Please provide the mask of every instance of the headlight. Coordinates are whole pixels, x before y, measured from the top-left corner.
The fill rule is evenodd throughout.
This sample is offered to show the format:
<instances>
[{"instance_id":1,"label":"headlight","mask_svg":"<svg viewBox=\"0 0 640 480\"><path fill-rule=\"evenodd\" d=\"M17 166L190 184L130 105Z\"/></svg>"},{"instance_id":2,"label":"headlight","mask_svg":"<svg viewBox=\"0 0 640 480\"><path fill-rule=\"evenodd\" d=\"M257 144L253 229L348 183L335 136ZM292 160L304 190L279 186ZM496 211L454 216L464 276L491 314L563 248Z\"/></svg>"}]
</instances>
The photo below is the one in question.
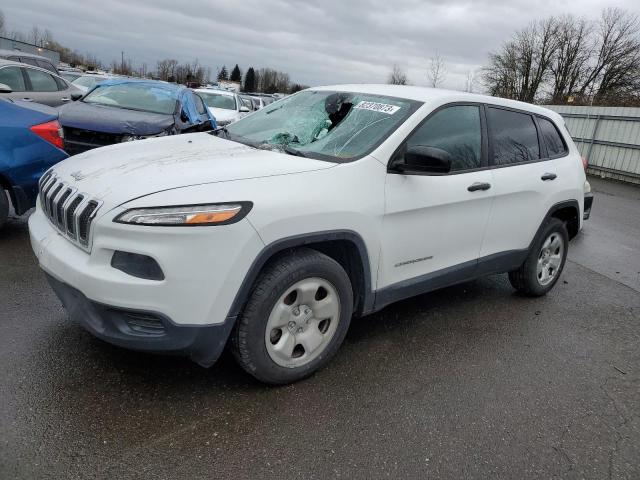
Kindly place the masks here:
<instances>
[{"instance_id":1,"label":"headlight","mask_svg":"<svg viewBox=\"0 0 640 480\"><path fill-rule=\"evenodd\" d=\"M167 207L134 208L126 211L116 217L114 222L127 224L165 226L191 226L224 225L238 222L248 214L252 206L252 202L235 202L233 203L177 206Z\"/></svg>"},{"instance_id":2,"label":"headlight","mask_svg":"<svg viewBox=\"0 0 640 480\"><path fill-rule=\"evenodd\" d=\"M584 185L584 193L591 193L591 186L589 182L585 180Z\"/></svg>"},{"instance_id":3,"label":"headlight","mask_svg":"<svg viewBox=\"0 0 640 480\"><path fill-rule=\"evenodd\" d=\"M122 142L126 142L145 139L152 138L162 137L168 135L168 131L165 131L158 134L142 136L143 135L123 135L122 140Z\"/></svg>"}]
</instances>

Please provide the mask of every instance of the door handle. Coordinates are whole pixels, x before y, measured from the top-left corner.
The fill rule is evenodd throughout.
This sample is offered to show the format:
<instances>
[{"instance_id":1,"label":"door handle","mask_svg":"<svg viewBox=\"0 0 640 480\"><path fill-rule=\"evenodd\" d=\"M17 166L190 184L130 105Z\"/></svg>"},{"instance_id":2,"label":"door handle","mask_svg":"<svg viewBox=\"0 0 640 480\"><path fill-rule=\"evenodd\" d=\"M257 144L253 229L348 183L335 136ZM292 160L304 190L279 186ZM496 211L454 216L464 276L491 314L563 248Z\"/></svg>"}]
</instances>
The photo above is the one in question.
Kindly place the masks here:
<instances>
[{"instance_id":1,"label":"door handle","mask_svg":"<svg viewBox=\"0 0 640 480\"><path fill-rule=\"evenodd\" d=\"M69 102L71 99L67 97L64 97L60 99L61 101L65 102Z\"/></svg>"},{"instance_id":2,"label":"door handle","mask_svg":"<svg viewBox=\"0 0 640 480\"><path fill-rule=\"evenodd\" d=\"M475 182L466 189L471 192L472 192L480 190L488 190L491 188L491 184L484 182Z\"/></svg>"},{"instance_id":3,"label":"door handle","mask_svg":"<svg viewBox=\"0 0 640 480\"><path fill-rule=\"evenodd\" d=\"M22 101L28 102L32 102L33 100L31 98L25 97L26 98L22 98Z\"/></svg>"},{"instance_id":4,"label":"door handle","mask_svg":"<svg viewBox=\"0 0 640 480\"><path fill-rule=\"evenodd\" d=\"M541 177L541 180L546 181L553 180L557 178L557 176L555 173L551 173L547 172L548 173L544 173Z\"/></svg>"}]
</instances>

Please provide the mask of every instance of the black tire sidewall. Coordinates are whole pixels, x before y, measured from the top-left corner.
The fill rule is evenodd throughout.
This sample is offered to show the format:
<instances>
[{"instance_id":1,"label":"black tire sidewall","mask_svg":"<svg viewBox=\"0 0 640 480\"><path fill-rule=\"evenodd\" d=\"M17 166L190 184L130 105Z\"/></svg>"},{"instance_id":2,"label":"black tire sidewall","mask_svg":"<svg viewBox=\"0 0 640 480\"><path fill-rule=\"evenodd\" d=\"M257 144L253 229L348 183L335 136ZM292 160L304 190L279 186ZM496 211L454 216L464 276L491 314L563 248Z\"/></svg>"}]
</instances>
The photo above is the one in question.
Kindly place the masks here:
<instances>
[{"instance_id":1,"label":"black tire sidewall","mask_svg":"<svg viewBox=\"0 0 640 480\"><path fill-rule=\"evenodd\" d=\"M559 219L552 218L547 223L538 236L531 250L527 259L526 272L529 288L537 295L544 295L553 288L559 279L563 271L567 259L569 243L568 233L565 224ZM557 273L552 281L546 285L541 285L538 280L537 275L537 264L542 246L546 240L552 233L557 233L561 236L564 243L564 249L561 263Z\"/></svg>"},{"instance_id":2,"label":"black tire sidewall","mask_svg":"<svg viewBox=\"0 0 640 480\"><path fill-rule=\"evenodd\" d=\"M254 376L265 383L280 384L290 383L307 377L325 365L335 354L343 341L348 329L353 311L353 298L352 287L348 276L342 267L334 260L318 252L308 255L304 255L283 268L277 268L258 279L258 283L262 282L262 289L268 291L267 295L255 295L255 289L238 327L243 330L246 349L243 353L243 366ZM340 317L338 326L328 346L317 358L305 365L294 368L282 367L274 362L267 351L265 340L265 331L268 319L275 304L290 287L301 280L314 277L320 278L327 281L333 285L340 299Z\"/></svg>"},{"instance_id":3,"label":"black tire sidewall","mask_svg":"<svg viewBox=\"0 0 640 480\"><path fill-rule=\"evenodd\" d=\"M1 228L8 219L9 209L9 203L6 191L0 186L0 226Z\"/></svg>"}]
</instances>

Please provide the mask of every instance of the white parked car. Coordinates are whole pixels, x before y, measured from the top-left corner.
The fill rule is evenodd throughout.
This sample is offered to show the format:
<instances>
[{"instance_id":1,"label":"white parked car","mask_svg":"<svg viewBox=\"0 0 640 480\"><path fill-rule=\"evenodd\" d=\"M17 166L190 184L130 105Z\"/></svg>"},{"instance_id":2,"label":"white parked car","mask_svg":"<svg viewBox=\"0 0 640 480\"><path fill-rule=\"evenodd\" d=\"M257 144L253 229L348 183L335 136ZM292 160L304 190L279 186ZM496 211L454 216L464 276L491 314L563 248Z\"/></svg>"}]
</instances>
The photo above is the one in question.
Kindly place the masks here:
<instances>
[{"instance_id":1,"label":"white parked car","mask_svg":"<svg viewBox=\"0 0 640 480\"><path fill-rule=\"evenodd\" d=\"M203 366L212 366L228 342L243 369L266 383L281 384L304 378L329 362L342 343L353 315L367 315L399 300L485 275L507 272L514 288L526 295L543 296L557 283L563 269L570 240L577 235L592 205L581 158L559 115L545 108L498 98L416 87L351 85L316 88L302 91L215 132L166 137L105 147L72 157L51 168L41 179L39 203L29 222L32 247L52 286L71 316L96 336L111 343L136 350L186 354Z\"/></svg>"},{"instance_id":2,"label":"white parked car","mask_svg":"<svg viewBox=\"0 0 640 480\"><path fill-rule=\"evenodd\" d=\"M108 75L96 74L86 74L80 76L72 81L72 85L79 89L85 94L94 87L99 84L114 77Z\"/></svg>"},{"instance_id":3,"label":"white parked car","mask_svg":"<svg viewBox=\"0 0 640 480\"><path fill-rule=\"evenodd\" d=\"M203 100L210 112L215 118L218 126L225 126L238 120L250 113L251 109L244 103L239 95L230 91L207 89L196 89L195 91Z\"/></svg>"}]
</instances>

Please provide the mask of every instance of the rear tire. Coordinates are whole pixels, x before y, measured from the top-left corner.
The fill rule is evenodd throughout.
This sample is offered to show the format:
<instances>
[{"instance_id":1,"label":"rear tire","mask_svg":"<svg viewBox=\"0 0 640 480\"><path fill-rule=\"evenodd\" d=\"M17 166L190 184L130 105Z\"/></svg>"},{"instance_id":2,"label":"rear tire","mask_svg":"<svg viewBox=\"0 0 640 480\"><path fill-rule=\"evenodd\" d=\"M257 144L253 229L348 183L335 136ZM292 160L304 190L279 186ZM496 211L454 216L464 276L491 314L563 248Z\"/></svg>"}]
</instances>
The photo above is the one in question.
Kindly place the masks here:
<instances>
[{"instance_id":1,"label":"rear tire","mask_svg":"<svg viewBox=\"0 0 640 480\"><path fill-rule=\"evenodd\" d=\"M353 294L350 279L339 263L324 254L308 248L302 248L294 252L276 259L268 264L258 278L246 306L235 326L232 335L232 352L243 369L260 381L271 384L287 384L306 378L327 364L337 351L343 341L349 326L353 310Z\"/></svg>"},{"instance_id":2,"label":"rear tire","mask_svg":"<svg viewBox=\"0 0 640 480\"><path fill-rule=\"evenodd\" d=\"M553 288L561 275L567 256L569 239L567 229L564 222L556 218L550 218L535 238L526 260L519 269L508 273L510 282L517 291L526 296L536 297L544 295Z\"/></svg>"},{"instance_id":3,"label":"rear tire","mask_svg":"<svg viewBox=\"0 0 640 480\"><path fill-rule=\"evenodd\" d=\"M7 220L9 212L9 203L7 194L4 189L0 185L0 229L4 225Z\"/></svg>"}]
</instances>

